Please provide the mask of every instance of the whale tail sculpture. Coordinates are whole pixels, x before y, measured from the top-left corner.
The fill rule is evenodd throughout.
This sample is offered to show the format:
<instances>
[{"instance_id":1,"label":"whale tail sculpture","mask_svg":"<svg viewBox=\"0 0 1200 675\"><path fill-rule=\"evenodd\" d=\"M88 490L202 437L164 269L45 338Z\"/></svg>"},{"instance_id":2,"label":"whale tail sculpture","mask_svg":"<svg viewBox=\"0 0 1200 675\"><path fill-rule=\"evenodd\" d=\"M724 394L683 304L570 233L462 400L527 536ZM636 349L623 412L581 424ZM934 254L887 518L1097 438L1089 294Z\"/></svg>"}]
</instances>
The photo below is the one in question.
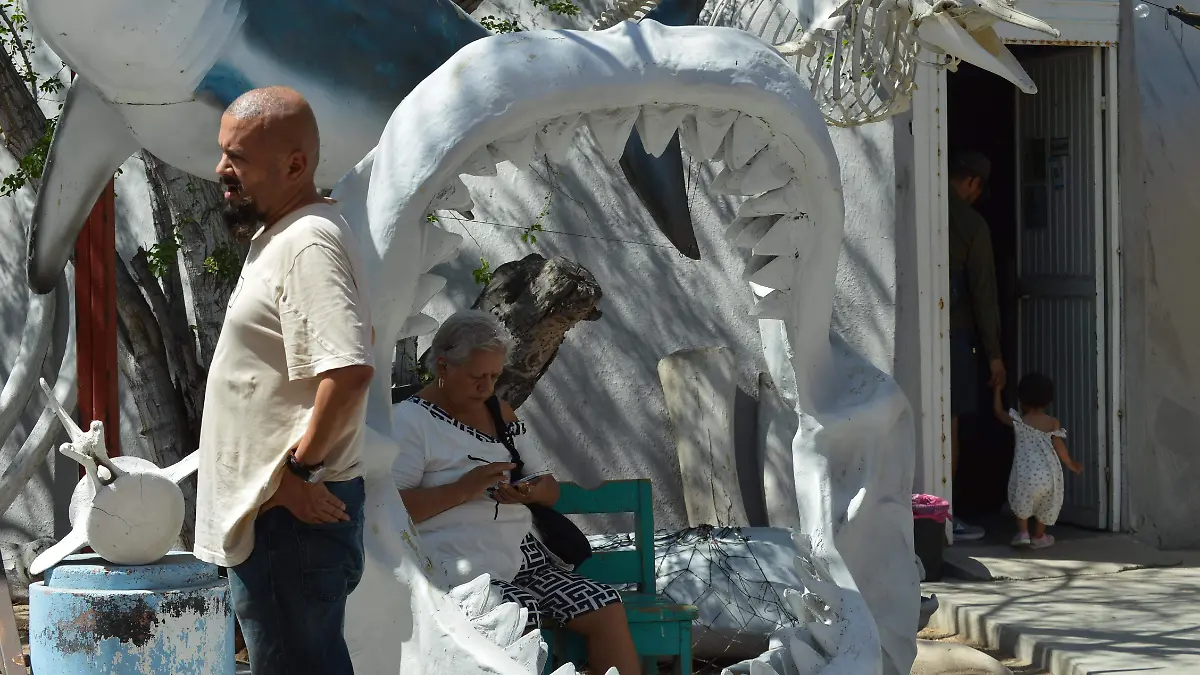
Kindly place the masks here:
<instances>
[{"instance_id":1,"label":"whale tail sculpture","mask_svg":"<svg viewBox=\"0 0 1200 675\"><path fill-rule=\"evenodd\" d=\"M215 141L222 110L241 94L257 87L285 84L310 100L322 131L321 161L316 177L320 187L330 187L374 146L392 110L428 75L465 46L491 33L448 0L377 0L371 3L320 2L300 13L287 4L265 0L89 0L23 0L32 27L78 73L70 86L49 151L27 241L28 284L39 295L52 290L95 199L123 162L143 147L172 166L209 179L219 158ZM665 232L691 230L680 152L653 157L640 150L636 137L631 140L626 177Z\"/></svg>"}]
</instances>

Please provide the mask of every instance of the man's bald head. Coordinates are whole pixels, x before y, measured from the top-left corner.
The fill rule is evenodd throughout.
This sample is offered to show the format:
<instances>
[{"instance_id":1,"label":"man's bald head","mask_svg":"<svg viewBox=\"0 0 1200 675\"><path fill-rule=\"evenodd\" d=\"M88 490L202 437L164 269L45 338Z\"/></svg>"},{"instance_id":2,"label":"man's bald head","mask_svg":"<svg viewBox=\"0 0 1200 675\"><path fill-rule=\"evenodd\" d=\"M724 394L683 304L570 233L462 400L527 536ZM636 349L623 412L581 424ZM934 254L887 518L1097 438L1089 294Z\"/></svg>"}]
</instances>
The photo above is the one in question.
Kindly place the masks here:
<instances>
[{"instance_id":1,"label":"man's bald head","mask_svg":"<svg viewBox=\"0 0 1200 675\"><path fill-rule=\"evenodd\" d=\"M267 131L269 139L282 152L301 151L307 154L313 173L318 165L320 140L316 117L307 101L296 91L287 87L277 86L251 90L235 99L225 111L225 115L244 122L260 125L263 131Z\"/></svg>"},{"instance_id":2,"label":"man's bald head","mask_svg":"<svg viewBox=\"0 0 1200 675\"><path fill-rule=\"evenodd\" d=\"M249 91L238 98L225 110L218 139L223 154L217 172L226 188L226 220L240 232L251 231L259 224L271 224L299 206L318 199L314 178L319 159L320 138L316 119L310 106L298 92L285 87L271 87Z\"/></svg>"}]
</instances>

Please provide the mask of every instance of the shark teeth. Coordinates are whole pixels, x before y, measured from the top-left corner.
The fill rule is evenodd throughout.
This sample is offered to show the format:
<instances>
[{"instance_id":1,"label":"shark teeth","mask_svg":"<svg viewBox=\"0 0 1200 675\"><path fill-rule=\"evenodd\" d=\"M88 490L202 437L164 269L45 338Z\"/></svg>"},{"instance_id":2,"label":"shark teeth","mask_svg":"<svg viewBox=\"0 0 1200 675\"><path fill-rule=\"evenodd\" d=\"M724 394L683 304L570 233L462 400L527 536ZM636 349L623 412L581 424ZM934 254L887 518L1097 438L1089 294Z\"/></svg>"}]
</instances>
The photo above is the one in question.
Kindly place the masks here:
<instances>
[{"instance_id":1,"label":"shark teeth","mask_svg":"<svg viewBox=\"0 0 1200 675\"><path fill-rule=\"evenodd\" d=\"M535 129L527 129L518 133L493 142L488 147L500 161L509 161L518 168L522 168L530 164L534 155Z\"/></svg>"},{"instance_id":2,"label":"shark teeth","mask_svg":"<svg viewBox=\"0 0 1200 675\"><path fill-rule=\"evenodd\" d=\"M466 185L458 176L454 176L447 185L440 189L431 202L430 210L453 210L461 212L470 210L474 208L474 204Z\"/></svg>"},{"instance_id":3,"label":"shark teeth","mask_svg":"<svg viewBox=\"0 0 1200 675\"><path fill-rule=\"evenodd\" d=\"M811 223L805 214L784 216L775 221L772 227L759 239L751 247L752 252L758 255L786 255L798 252L804 247L805 236L811 229Z\"/></svg>"},{"instance_id":4,"label":"shark teeth","mask_svg":"<svg viewBox=\"0 0 1200 675\"><path fill-rule=\"evenodd\" d=\"M581 121L580 113L574 113L548 122L541 126L536 135L537 144L552 162L560 162L564 161L573 142L575 132Z\"/></svg>"},{"instance_id":5,"label":"shark teeth","mask_svg":"<svg viewBox=\"0 0 1200 675\"><path fill-rule=\"evenodd\" d=\"M460 174L465 174L473 176L490 177L497 176L496 161L488 147L485 146L480 148L469 157L463 164L460 170Z\"/></svg>"},{"instance_id":6,"label":"shark teeth","mask_svg":"<svg viewBox=\"0 0 1200 675\"><path fill-rule=\"evenodd\" d=\"M586 114L587 125L604 157L610 161L618 161L624 153L631 130L640 115L640 108L635 108L611 109L590 112Z\"/></svg>"},{"instance_id":7,"label":"shark teeth","mask_svg":"<svg viewBox=\"0 0 1200 675\"><path fill-rule=\"evenodd\" d=\"M795 309L791 290L816 226L801 209L807 207L796 170L787 158L792 157L761 118L730 109L710 109L691 105L649 104L638 107L605 108L562 115L496 140L475 151L464 162L457 173L472 176L497 176L497 163L509 161L519 169L529 166L537 152L557 163L565 160L581 125L589 129L601 154L610 161L618 161L626 150L632 129L637 128L645 151L659 157L677 134L696 160L724 162L724 167L710 186L714 192L748 197L725 232L726 239L734 246L752 252L743 275L759 298L750 313L757 319L787 319ZM423 259L432 267L452 258L463 238L431 224L424 228ZM468 212L474 205L463 180L455 177L436 193L430 208ZM419 278L413 309L423 306L445 286L445 279L426 273ZM404 334L421 334L437 328L437 323L423 314L414 314L404 325Z\"/></svg>"},{"instance_id":8,"label":"shark teeth","mask_svg":"<svg viewBox=\"0 0 1200 675\"><path fill-rule=\"evenodd\" d=\"M749 115L741 115L732 125L731 133L726 134L723 149L723 155L726 166L734 170L740 169L744 165L770 142L772 135L767 126L759 119Z\"/></svg>"},{"instance_id":9,"label":"shark teeth","mask_svg":"<svg viewBox=\"0 0 1200 675\"><path fill-rule=\"evenodd\" d=\"M398 340L414 336L426 335L435 332L438 328L440 324L437 320L423 313L419 313L408 317L403 325L397 338Z\"/></svg>"},{"instance_id":10,"label":"shark teeth","mask_svg":"<svg viewBox=\"0 0 1200 675\"><path fill-rule=\"evenodd\" d=\"M738 216L744 218L778 214L783 214L800 212L803 205L803 195L798 185L793 181L786 185L747 200L738 211Z\"/></svg>"},{"instance_id":11,"label":"shark teeth","mask_svg":"<svg viewBox=\"0 0 1200 675\"><path fill-rule=\"evenodd\" d=\"M443 229L432 223L425 223L421 230L422 260L427 262L430 268L447 261L453 256L463 241L463 236Z\"/></svg>"},{"instance_id":12,"label":"shark teeth","mask_svg":"<svg viewBox=\"0 0 1200 675\"><path fill-rule=\"evenodd\" d=\"M661 156L675 135L685 117L696 109L691 106L674 106L646 105L641 110L641 114L637 120L637 126L645 151L656 157Z\"/></svg>"},{"instance_id":13,"label":"shark teeth","mask_svg":"<svg viewBox=\"0 0 1200 675\"><path fill-rule=\"evenodd\" d=\"M794 177L793 169L769 146L761 150L740 169L734 169L728 165L715 179L711 188L721 194L744 195L755 195L782 187Z\"/></svg>"},{"instance_id":14,"label":"shark teeth","mask_svg":"<svg viewBox=\"0 0 1200 675\"><path fill-rule=\"evenodd\" d=\"M722 148L726 134L740 115L737 111L706 109L700 108L693 115L685 118L680 127L680 134L684 144L693 155L704 161L711 161Z\"/></svg>"},{"instance_id":15,"label":"shark teeth","mask_svg":"<svg viewBox=\"0 0 1200 675\"><path fill-rule=\"evenodd\" d=\"M440 291L445 287L447 280L443 277L433 274L426 273L419 276L414 294L413 307L423 307Z\"/></svg>"},{"instance_id":16,"label":"shark teeth","mask_svg":"<svg viewBox=\"0 0 1200 675\"><path fill-rule=\"evenodd\" d=\"M733 238L732 243L735 247L746 249L752 249L759 241L772 227L780 217L772 215L755 218L749 221L743 229Z\"/></svg>"},{"instance_id":17,"label":"shark teeth","mask_svg":"<svg viewBox=\"0 0 1200 675\"><path fill-rule=\"evenodd\" d=\"M791 314L791 299L789 293L777 290L771 292L756 303L751 311L751 316L758 319L786 319Z\"/></svg>"},{"instance_id":18,"label":"shark teeth","mask_svg":"<svg viewBox=\"0 0 1200 675\"><path fill-rule=\"evenodd\" d=\"M506 602L494 608L486 614L471 621L476 629L498 645L507 646L514 644L521 636L524 631L528 617L528 610L517 603L511 602Z\"/></svg>"},{"instance_id":19,"label":"shark teeth","mask_svg":"<svg viewBox=\"0 0 1200 675\"><path fill-rule=\"evenodd\" d=\"M791 285L795 272L796 258L782 257L777 257L756 271L744 277L746 281L777 290L791 290Z\"/></svg>"},{"instance_id":20,"label":"shark teeth","mask_svg":"<svg viewBox=\"0 0 1200 675\"><path fill-rule=\"evenodd\" d=\"M539 663L542 657L543 647L540 631L532 631L506 647L505 653L516 662L526 667L528 672L533 673L540 672Z\"/></svg>"},{"instance_id":21,"label":"shark teeth","mask_svg":"<svg viewBox=\"0 0 1200 675\"><path fill-rule=\"evenodd\" d=\"M484 574L449 590L448 595L463 608L465 613L472 619L482 615L499 604L498 597L494 595L493 589L497 588L490 583L490 575Z\"/></svg>"}]
</instances>

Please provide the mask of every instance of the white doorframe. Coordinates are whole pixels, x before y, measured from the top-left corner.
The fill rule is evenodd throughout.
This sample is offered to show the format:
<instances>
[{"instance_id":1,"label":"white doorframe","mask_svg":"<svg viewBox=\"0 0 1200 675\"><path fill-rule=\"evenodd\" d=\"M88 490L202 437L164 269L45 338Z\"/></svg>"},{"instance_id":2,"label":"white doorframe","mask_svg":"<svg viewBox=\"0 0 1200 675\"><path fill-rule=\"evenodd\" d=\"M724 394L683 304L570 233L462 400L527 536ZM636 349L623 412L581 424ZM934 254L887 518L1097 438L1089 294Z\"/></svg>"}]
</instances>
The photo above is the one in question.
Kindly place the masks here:
<instances>
[{"instance_id":1,"label":"white doorframe","mask_svg":"<svg viewBox=\"0 0 1200 675\"><path fill-rule=\"evenodd\" d=\"M924 492L952 500L949 393L949 309L947 184L946 71L940 68L920 67L916 79L917 89L912 103L914 137L916 233L919 337L922 369L920 393L922 454L922 484Z\"/></svg>"},{"instance_id":2,"label":"white doorframe","mask_svg":"<svg viewBox=\"0 0 1200 675\"><path fill-rule=\"evenodd\" d=\"M912 103L913 121L919 339L921 358L921 488L926 492L953 501L950 434L949 311L947 177L947 74L942 68L921 67L918 71ZM1106 47L1103 62L1106 86L1104 129L1104 211L1105 249L1096 262L1105 261L1096 273L1103 276L1097 299L1105 320L1106 336L1098 341L1103 345L1097 352L1098 377L1106 382L1107 417L1101 438L1107 439L1110 471L1108 525L1112 531L1120 531L1124 525L1123 465L1124 433L1122 425L1123 406L1122 315L1120 204L1118 165L1117 45L1106 39L1090 46Z\"/></svg>"}]
</instances>

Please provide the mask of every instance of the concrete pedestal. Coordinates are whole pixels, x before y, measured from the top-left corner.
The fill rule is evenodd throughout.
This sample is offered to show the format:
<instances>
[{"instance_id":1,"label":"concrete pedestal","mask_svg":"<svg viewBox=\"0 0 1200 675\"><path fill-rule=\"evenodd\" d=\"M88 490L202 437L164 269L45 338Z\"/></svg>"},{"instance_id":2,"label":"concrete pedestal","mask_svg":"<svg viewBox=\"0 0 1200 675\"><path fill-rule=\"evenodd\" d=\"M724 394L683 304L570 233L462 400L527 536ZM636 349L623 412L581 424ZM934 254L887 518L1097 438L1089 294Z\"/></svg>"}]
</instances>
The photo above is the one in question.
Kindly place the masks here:
<instances>
[{"instance_id":1,"label":"concrete pedestal","mask_svg":"<svg viewBox=\"0 0 1200 675\"><path fill-rule=\"evenodd\" d=\"M234 675L234 617L227 580L218 576L218 567L202 562L187 553L175 552L152 564L135 566L112 565L94 555L72 555L46 573L44 581L30 585L29 624L31 664L34 673L60 675Z\"/></svg>"}]
</instances>

